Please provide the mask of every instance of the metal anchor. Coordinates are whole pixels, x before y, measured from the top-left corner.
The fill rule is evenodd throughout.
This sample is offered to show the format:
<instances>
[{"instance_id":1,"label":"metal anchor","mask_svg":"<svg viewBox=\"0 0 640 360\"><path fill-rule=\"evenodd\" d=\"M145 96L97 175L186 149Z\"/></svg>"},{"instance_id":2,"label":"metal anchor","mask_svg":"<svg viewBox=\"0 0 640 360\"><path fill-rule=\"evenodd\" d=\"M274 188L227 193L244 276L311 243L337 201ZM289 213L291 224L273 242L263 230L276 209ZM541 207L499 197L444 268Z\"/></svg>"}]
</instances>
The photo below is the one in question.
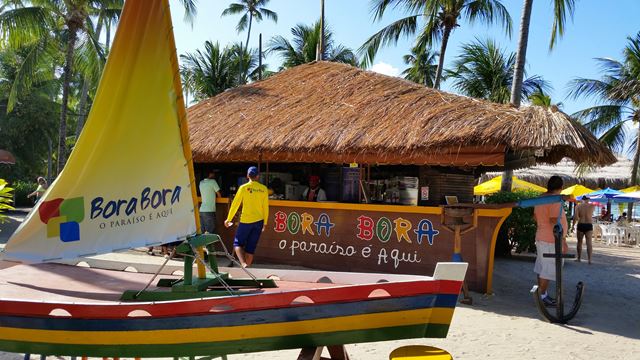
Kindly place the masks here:
<instances>
[{"instance_id":1,"label":"metal anchor","mask_svg":"<svg viewBox=\"0 0 640 360\"><path fill-rule=\"evenodd\" d=\"M554 226L555 249L555 253L546 253L542 256L555 258L556 272L556 316L552 315L547 309L540 296L538 286L534 285L531 291L533 295L537 308L542 316L550 322L555 323L565 324L576 315L581 305L584 291L584 283L580 281L576 286L576 294L571 309L565 314L563 295L562 272L562 258L574 258L575 254L562 254L562 241L563 229L560 221L561 216L565 216L563 208L564 202L562 196L548 196L533 199L523 200L518 203L518 206L526 207L557 202L561 202L560 211L557 222Z\"/></svg>"}]
</instances>

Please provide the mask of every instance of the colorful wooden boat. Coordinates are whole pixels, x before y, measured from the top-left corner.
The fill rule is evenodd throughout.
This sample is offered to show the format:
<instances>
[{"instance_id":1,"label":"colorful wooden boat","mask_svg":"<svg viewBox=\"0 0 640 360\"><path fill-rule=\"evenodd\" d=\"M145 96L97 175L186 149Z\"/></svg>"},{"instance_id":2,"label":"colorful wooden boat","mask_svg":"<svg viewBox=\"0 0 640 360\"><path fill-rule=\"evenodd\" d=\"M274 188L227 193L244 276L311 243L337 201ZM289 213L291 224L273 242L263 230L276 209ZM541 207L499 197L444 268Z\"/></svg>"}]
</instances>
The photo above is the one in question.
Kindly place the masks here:
<instances>
[{"instance_id":1,"label":"colorful wooden boat","mask_svg":"<svg viewBox=\"0 0 640 360\"><path fill-rule=\"evenodd\" d=\"M0 271L0 276L17 280L3 287L3 295L21 296L20 300L0 299L0 350L14 352L72 356L151 357L214 355L424 337L446 337L466 269L466 264L440 263L433 278L424 276L255 269L256 276L276 277L277 289L248 290L246 294L212 298L157 302L124 303L117 300L123 290L137 286L141 288L151 275L85 268L57 264L21 265ZM242 271L236 268L226 269L232 276L243 276Z\"/></svg>"},{"instance_id":2,"label":"colorful wooden boat","mask_svg":"<svg viewBox=\"0 0 640 360\"><path fill-rule=\"evenodd\" d=\"M205 260L203 248L213 251L210 235L199 235L197 197L168 1L128 0L87 123L62 173L10 239L0 257L0 277L7 282L0 284L0 350L45 355L130 357L212 355L420 337L446 337L467 265L463 263L440 263L433 277L404 275L315 272L276 270L252 270L254 279L240 279L245 273L239 269L217 269L214 255ZM186 258L183 279L164 280L147 290L153 275L64 265L55 262L171 242L182 241ZM120 296L137 301L123 303ZM191 275L196 262L199 273ZM262 279L253 288L255 276Z\"/></svg>"}]
</instances>

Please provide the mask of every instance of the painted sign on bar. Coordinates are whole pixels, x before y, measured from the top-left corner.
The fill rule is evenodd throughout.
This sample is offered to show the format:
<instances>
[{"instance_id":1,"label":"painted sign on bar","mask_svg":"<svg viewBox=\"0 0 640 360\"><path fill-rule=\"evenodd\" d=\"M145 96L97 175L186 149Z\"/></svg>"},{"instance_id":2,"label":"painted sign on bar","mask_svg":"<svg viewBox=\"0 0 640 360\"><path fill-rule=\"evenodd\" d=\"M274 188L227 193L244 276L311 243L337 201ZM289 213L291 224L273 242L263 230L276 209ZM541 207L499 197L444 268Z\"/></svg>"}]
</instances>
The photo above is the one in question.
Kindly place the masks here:
<instances>
[{"instance_id":1,"label":"painted sign on bar","mask_svg":"<svg viewBox=\"0 0 640 360\"><path fill-rule=\"evenodd\" d=\"M454 246L453 233L441 224L441 209L436 207L422 207L298 202L284 201L271 201L269 223L262 236L255 254L257 262L306 266L311 268L342 271L403 273L428 275L432 273L437 262L452 261ZM467 274L467 280L471 289L485 292L492 238L501 216L478 216L478 227L462 236L462 258L470 265ZM220 221L221 236L229 245L233 239L235 228L225 229ZM227 204L218 204L218 219L225 219Z\"/></svg>"}]
</instances>

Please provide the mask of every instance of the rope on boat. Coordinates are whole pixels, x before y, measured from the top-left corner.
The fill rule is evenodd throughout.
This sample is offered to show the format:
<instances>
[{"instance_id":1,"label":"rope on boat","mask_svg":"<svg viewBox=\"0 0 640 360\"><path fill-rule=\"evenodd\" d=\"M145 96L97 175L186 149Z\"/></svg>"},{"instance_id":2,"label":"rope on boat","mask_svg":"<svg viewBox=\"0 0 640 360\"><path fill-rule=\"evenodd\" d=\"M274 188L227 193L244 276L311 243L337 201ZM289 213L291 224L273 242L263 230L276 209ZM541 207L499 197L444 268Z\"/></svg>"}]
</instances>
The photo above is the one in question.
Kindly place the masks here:
<instances>
[{"instance_id":1,"label":"rope on boat","mask_svg":"<svg viewBox=\"0 0 640 360\"><path fill-rule=\"evenodd\" d=\"M208 270L211 273L217 278L230 295L235 295L232 288L225 282L219 274L210 267L209 263L204 261L200 256L196 248L191 244L189 244L192 250L194 258L201 262Z\"/></svg>"},{"instance_id":2,"label":"rope on boat","mask_svg":"<svg viewBox=\"0 0 640 360\"><path fill-rule=\"evenodd\" d=\"M138 292L134 297L135 298L136 298L152 284L154 280L155 280L162 270L171 259L175 256L176 248L173 248L169 256L165 260L163 264L162 264L154 275L145 286L145 287Z\"/></svg>"},{"instance_id":3,"label":"rope on boat","mask_svg":"<svg viewBox=\"0 0 640 360\"><path fill-rule=\"evenodd\" d=\"M233 263L239 267L249 276L254 280L259 287L262 287L261 284L255 276L238 262L235 258L235 257L231 256L223 241L219 241L219 242L222 246L224 253L224 254L227 258L229 260ZM215 255L221 254L219 252L215 252Z\"/></svg>"}]
</instances>

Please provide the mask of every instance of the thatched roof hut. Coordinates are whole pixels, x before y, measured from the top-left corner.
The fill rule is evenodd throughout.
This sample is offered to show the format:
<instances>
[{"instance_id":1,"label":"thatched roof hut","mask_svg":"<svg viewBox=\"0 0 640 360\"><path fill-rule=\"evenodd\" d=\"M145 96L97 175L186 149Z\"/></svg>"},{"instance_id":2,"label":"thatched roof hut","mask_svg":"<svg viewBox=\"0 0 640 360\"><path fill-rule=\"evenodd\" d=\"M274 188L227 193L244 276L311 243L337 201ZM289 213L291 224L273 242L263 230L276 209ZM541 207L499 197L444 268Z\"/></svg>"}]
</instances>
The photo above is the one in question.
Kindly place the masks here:
<instances>
[{"instance_id":1,"label":"thatched roof hut","mask_svg":"<svg viewBox=\"0 0 640 360\"><path fill-rule=\"evenodd\" d=\"M550 177L554 175L562 176L565 187L577 184L580 184L592 189L610 187L616 189L621 189L629 186L630 175L633 161L625 157L619 156L616 163L609 166L598 168L580 170L575 162L568 159L564 159L555 165L539 165L529 168L521 169L514 171L514 175L520 179L545 187ZM480 183L503 174L499 172L491 172L485 174L480 179Z\"/></svg>"},{"instance_id":2,"label":"thatched roof hut","mask_svg":"<svg viewBox=\"0 0 640 360\"><path fill-rule=\"evenodd\" d=\"M188 108L188 117L193 160L200 163L241 161L358 163L463 166L504 166L506 161L517 160L511 167L527 166L537 162L556 163L566 156L580 163L587 162L599 165L612 164L616 158L581 125L556 109L528 106L517 109L512 107L435 90L398 78L383 75L342 64L327 62L315 62L289 69L262 81L230 90Z\"/></svg>"}]
</instances>

